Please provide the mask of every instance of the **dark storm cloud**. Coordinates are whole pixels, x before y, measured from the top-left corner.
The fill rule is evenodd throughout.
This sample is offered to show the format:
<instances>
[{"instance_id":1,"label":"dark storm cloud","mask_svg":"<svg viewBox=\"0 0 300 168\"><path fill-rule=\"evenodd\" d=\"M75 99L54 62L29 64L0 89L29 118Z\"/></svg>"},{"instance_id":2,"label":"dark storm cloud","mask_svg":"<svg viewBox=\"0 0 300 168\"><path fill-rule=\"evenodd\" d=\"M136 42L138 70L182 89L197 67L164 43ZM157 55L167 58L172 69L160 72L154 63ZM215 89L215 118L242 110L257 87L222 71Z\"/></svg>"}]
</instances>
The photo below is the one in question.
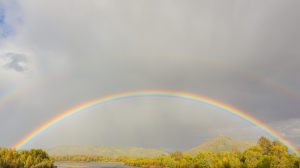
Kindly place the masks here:
<instances>
[{"instance_id":1,"label":"dark storm cloud","mask_svg":"<svg viewBox=\"0 0 300 168\"><path fill-rule=\"evenodd\" d=\"M125 1L112 0L106 1L33 1L20 2L24 15L24 25L18 39L18 45L31 48L37 57L38 70L45 82L29 93L31 98L22 101L15 110L17 114L13 120L27 125L15 135L30 131L35 126L59 113L64 109L90 99L123 91L147 89L161 89L185 91L210 97L229 104L242 110L264 122L277 128L278 123L287 123L291 119L300 120L299 111L299 100L295 91L300 89L300 81L296 73L300 71L299 48L299 11L300 5L298 0L286 1L279 0L255 1L238 1L232 0L226 1L160 1L156 0L148 1L139 0ZM205 134L202 138L217 136L219 132L250 139L257 135L253 132L249 133L248 137L235 130L242 127L242 123L229 125L226 131L218 129L223 125L213 126L213 122L219 123L227 117L209 117L213 114L203 110L203 116L189 124L182 124L181 120L171 115L165 118L169 123L163 121L156 123L155 128L150 124L145 126L144 130L149 130L150 134L141 136L139 141L141 145L149 145L152 141L150 137L162 136L165 140L157 141L158 147L176 148L185 138L176 139L176 130L183 133L185 137L197 137L190 144L197 144L196 139L201 139L201 136L195 136L196 132ZM198 108L172 108L167 105L150 102L143 103L141 110L154 114L150 118L154 121L160 121L162 111L202 111ZM21 63L27 63L19 57L9 62L15 70L24 68ZM129 116L124 115L121 119L135 123L135 115ZM118 120L120 114L113 116L103 113L103 118ZM76 129L89 129L88 124L89 120L83 120L81 127ZM99 143L103 134L99 134L92 143ZM110 125L110 130L118 130L117 121L115 125ZM161 127L165 129L160 135L154 133ZM125 111L130 113L130 108L135 109L135 103ZM132 139L137 138L138 134L132 133ZM292 88L292 94L283 88ZM39 120L31 121L32 116L39 118ZM168 136L172 138L172 143L168 143ZM116 109L114 111L121 111L127 108ZM210 123L205 122L206 118L210 118ZM108 142L113 138L107 138L104 142ZM168 130L170 134L163 136ZM206 133L209 126L210 132ZM63 131L59 136L64 135ZM153 108L157 106L162 108Z\"/></svg>"}]
</instances>

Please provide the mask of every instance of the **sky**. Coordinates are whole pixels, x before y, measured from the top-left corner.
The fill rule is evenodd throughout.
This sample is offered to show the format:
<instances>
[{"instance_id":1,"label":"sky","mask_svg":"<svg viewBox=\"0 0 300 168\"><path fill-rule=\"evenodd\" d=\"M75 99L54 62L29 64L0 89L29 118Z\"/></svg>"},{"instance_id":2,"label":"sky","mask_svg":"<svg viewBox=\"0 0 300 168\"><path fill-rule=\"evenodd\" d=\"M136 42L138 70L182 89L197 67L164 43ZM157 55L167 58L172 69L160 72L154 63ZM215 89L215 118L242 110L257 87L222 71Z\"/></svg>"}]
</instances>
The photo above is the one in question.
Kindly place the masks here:
<instances>
[{"instance_id":1,"label":"sky","mask_svg":"<svg viewBox=\"0 0 300 168\"><path fill-rule=\"evenodd\" d=\"M165 90L186 92L201 95L223 102L241 110L261 121L275 130L300 149L300 79L297 74L300 70L300 2L296 0L264 0L241 1L231 0L226 1L196 0L183 1L173 0L125 0L50 0L46 1L32 0L23 1L15 0L0 0L0 146L11 146L31 131L65 110L88 100L122 92L141 90ZM25 148L37 147L46 148L61 145L95 145L136 146L162 149L169 151L189 149L217 136L230 136L234 138L256 140L261 136L269 136L256 127L230 114L207 105L171 98L150 98L145 97L113 102L97 106L74 115L54 125L25 145Z\"/></svg>"}]
</instances>

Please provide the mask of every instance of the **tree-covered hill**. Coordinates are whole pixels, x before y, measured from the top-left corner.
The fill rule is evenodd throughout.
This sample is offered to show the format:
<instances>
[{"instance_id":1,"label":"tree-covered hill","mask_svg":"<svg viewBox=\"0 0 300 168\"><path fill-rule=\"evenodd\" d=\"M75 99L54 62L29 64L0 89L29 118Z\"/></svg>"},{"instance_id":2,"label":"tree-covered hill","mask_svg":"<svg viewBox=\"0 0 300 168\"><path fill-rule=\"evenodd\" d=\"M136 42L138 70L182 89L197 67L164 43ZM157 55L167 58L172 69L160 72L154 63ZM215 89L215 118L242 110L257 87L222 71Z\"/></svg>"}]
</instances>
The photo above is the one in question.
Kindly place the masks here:
<instances>
[{"instance_id":1,"label":"tree-covered hill","mask_svg":"<svg viewBox=\"0 0 300 168\"><path fill-rule=\"evenodd\" d=\"M197 155L200 151L222 152L228 152L234 150L232 149L236 149L240 151L244 151L247 148L251 146L254 146L258 143L254 141L244 140L235 139L233 138L224 136L220 136L213 139L194 148L188 150L183 153L188 154L189 154L193 156Z\"/></svg>"},{"instance_id":2,"label":"tree-covered hill","mask_svg":"<svg viewBox=\"0 0 300 168\"><path fill-rule=\"evenodd\" d=\"M166 152L156 149L147 148L133 147L121 147L109 146L102 145L98 146L60 146L52 148L46 149L46 150L49 154L50 155L60 156L65 155L95 155L106 156L117 157L121 156L138 157L154 157L159 156L163 154L167 154Z\"/></svg>"}]
</instances>

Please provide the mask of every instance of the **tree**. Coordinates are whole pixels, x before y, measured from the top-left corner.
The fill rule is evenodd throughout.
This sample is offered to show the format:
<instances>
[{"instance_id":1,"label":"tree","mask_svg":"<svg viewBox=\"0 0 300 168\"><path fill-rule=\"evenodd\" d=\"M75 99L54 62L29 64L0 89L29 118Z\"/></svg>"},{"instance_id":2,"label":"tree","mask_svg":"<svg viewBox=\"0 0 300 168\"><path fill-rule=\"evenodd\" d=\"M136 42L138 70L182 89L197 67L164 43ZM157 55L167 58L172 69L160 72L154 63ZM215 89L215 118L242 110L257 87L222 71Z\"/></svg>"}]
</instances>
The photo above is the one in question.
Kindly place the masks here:
<instances>
[{"instance_id":1,"label":"tree","mask_svg":"<svg viewBox=\"0 0 300 168\"><path fill-rule=\"evenodd\" d=\"M212 152L199 152L197 156L194 159L194 166L197 168L210 168L212 166L213 154Z\"/></svg>"},{"instance_id":2,"label":"tree","mask_svg":"<svg viewBox=\"0 0 300 168\"><path fill-rule=\"evenodd\" d=\"M275 140L272 142L272 146L278 146L282 145L280 141L279 140Z\"/></svg>"},{"instance_id":3,"label":"tree","mask_svg":"<svg viewBox=\"0 0 300 168\"><path fill-rule=\"evenodd\" d=\"M173 153L171 153L170 157L171 155L171 159L172 158L176 161L180 161L183 157L183 153L180 151L178 150Z\"/></svg>"},{"instance_id":4,"label":"tree","mask_svg":"<svg viewBox=\"0 0 300 168\"><path fill-rule=\"evenodd\" d=\"M286 148L287 147L285 147L281 145L277 146L274 146L271 150L271 167L274 168L285 168L290 167L289 154Z\"/></svg>"},{"instance_id":5,"label":"tree","mask_svg":"<svg viewBox=\"0 0 300 168\"><path fill-rule=\"evenodd\" d=\"M263 152L264 156L265 155L269 154L272 148L272 144L270 140L263 136L258 140L258 145L262 148Z\"/></svg>"},{"instance_id":6,"label":"tree","mask_svg":"<svg viewBox=\"0 0 300 168\"><path fill-rule=\"evenodd\" d=\"M246 164L248 168L256 168L259 162L260 162L260 158L262 157L263 149L262 150L261 146L255 146L251 147L245 150L244 155L245 160L245 164Z\"/></svg>"},{"instance_id":7,"label":"tree","mask_svg":"<svg viewBox=\"0 0 300 168\"><path fill-rule=\"evenodd\" d=\"M25 166L23 167L27 168L30 168L33 164L33 160L30 154L27 158L26 163L25 161Z\"/></svg>"},{"instance_id":8,"label":"tree","mask_svg":"<svg viewBox=\"0 0 300 168\"><path fill-rule=\"evenodd\" d=\"M25 150L19 152L15 150L11 149L4 148L0 148L0 168L29 168L34 167L39 168L50 168L54 167L53 165L53 161L50 160L47 153L41 150L39 150L33 149L29 151Z\"/></svg>"},{"instance_id":9,"label":"tree","mask_svg":"<svg viewBox=\"0 0 300 168\"><path fill-rule=\"evenodd\" d=\"M270 166L271 168L270 157L266 155L263 155L260 159L260 160L257 167L260 168L270 168Z\"/></svg>"}]
</instances>

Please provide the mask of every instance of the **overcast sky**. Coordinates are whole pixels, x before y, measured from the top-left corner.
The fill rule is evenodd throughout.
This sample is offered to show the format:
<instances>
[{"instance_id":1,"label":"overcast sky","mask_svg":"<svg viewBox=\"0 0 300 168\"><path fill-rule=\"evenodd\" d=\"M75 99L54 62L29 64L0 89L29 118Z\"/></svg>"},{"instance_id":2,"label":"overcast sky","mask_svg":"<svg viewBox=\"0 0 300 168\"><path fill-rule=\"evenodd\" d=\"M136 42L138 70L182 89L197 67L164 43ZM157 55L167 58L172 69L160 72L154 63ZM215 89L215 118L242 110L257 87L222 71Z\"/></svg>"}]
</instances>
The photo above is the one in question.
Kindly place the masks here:
<instances>
[{"instance_id":1,"label":"overcast sky","mask_svg":"<svg viewBox=\"0 0 300 168\"><path fill-rule=\"evenodd\" d=\"M168 0L50 0L46 1L32 0L21 1L15 0L0 0L0 146L11 146L35 128L65 110L84 101L120 92L150 89L181 91L202 95L225 103L242 110L271 127L300 148L300 55L300 0L262 0L240 1L190 0L186 1ZM255 140L262 135L267 136L264 132L237 117L208 105L171 98L148 98L147 97L113 102L91 108L66 119L51 127L28 143L25 147L40 147L44 148L60 145L99 145L138 146L164 149L170 151L177 149L183 150L196 146L209 139L222 135L236 138ZM14 94L7 100L4 96Z\"/></svg>"}]
</instances>

